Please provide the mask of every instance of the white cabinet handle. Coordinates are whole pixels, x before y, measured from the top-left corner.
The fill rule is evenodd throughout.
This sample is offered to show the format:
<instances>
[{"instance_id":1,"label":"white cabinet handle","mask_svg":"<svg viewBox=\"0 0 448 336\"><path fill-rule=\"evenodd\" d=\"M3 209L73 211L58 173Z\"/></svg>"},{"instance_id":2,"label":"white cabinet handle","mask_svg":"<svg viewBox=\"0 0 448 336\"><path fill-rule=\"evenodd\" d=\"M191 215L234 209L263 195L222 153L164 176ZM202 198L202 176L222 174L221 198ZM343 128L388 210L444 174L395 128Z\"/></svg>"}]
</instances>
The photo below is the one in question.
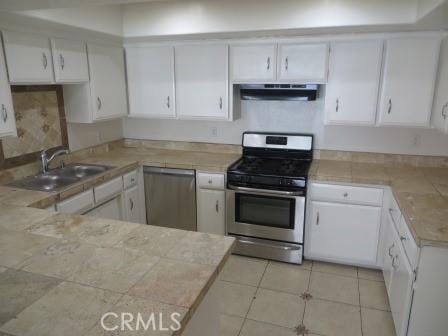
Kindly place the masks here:
<instances>
[{"instance_id":1,"label":"white cabinet handle","mask_svg":"<svg viewBox=\"0 0 448 336\"><path fill-rule=\"evenodd\" d=\"M339 110L339 100L337 97L336 102L336 106L335 111L338 112Z\"/></svg>"},{"instance_id":2,"label":"white cabinet handle","mask_svg":"<svg viewBox=\"0 0 448 336\"><path fill-rule=\"evenodd\" d=\"M167 99L166 104L167 108L170 108L170 96L167 96Z\"/></svg>"},{"instance_id":3,"label":"white cabinet handle","mask_svg":"<svg viewBox=\"0 0 448 336\"><path fill-rule=\"evenodd\" d=\"M59 55L60 66L62 70L64 70L65 64L65 60L62 54Z\"/></svg>"},{"instance_id":4,"label":"white cabinet handle","mask_svg":"<svg viewBox=\"0 0 448 336\"><path fill-rule=\"evenodd\" d=\"M386 113L391 114L392 108L392 101L393 100L389 99L388 106L388 112Z\"/></svg>"},{"instance_id":5,"label":"white cabinet handle","mask_svg":"<svg viewBox=\"0 0 448 336\"><path fill-rule=\"evenodd\" d=\"M132 211L134 207L134 203L132 199L130 199L130 210Z\"/></svg>"},{"instance_id":6,"label":"white cabinet handle","mask_svg":"<svg viewBox=\"0 0 448 336\"><path fill-rule=\"evenodd\" d=\"M42 53L42 62L44 69L46 69L48 65L48 62L47 57L45 53Z\"/></svg>"},{"instance_id":7,"label":"white cabinet handle","mask_svg":"<svg viewBox=\"0 0 448 336\"><path fill-rule=\"evenodd\" d=\"M220 97L219 102L219 107L222 111L223 105L223 101L222 97Z\"/></svg>"},{"instance_id":8,"label":"white cabinet handle","mask_svg":"<svg viewBox=\"0 0 448 336\"><path fill-rule=\"evenodd\" d=\"M442 111L442 115L445 120L446 120L447 116L447 112L446 110L448 107L448 101L444 106L443 104Z\"/></svg>"},{"instance_id":9,"label":"white cabinet handle","mask_svg":"<svg viewBox=\"0 0 448 336\"><path fill-rule=\"evenodd\" d=\"M392 259L393 255L392 257L392 252L391 251L393 247L394 249L394 244L393 244L389 247L388 252L389 255Z\"/></svg>"},{"instance_id":10,"label":"white cabinet handle","mask_svg":"<svg viewBox=\"0 0 448 336\"><path fill-rule=\"evenodd\" d=\"M100 98L101 97L97 97L97 106L98 110L101 110L102 106L102 102Z\"/></svg>"},{"instance_id":11,"label":"white cabinet handle","mask_svg":"<svg viewBox=\"0 0 448 336\"><path fill-rule=\"evenodd\" d=\"M267 60L267 70L270 70L270 66L271 60L270 62L270 57L268 57Z\"/></svg>"},{"instance_id":12,"label":"white cabinet handle","mask_svg":"<svg viewBox=\"0 0 448 336\"><path fill-rule=\"evenodd\" d=\"M8 115L7 110L4 104L0 105L2 106L1 110L3 122L4 120L5 124L8 118Z\"/></svg>"},{"instance_id":13,"label":"white cabinet handle","mask_svg":"<svg viewBox=\"0 0 448 336\"><path fill-rule=\"evenodd\" d=\"M285 59L285 70L288 71L289 65L289 61L287 56Z\"/></svg>"},{"instance_id":14,"label":"white cabinet handle","mask_svg":"<svg viewBox=\"0 0 448 336\"><path fill-rule=\"evenodd\" d=\"M219 212L219 201L217 200L215 205L215 209L218 214Z\"/></svg>"}]
</instances>

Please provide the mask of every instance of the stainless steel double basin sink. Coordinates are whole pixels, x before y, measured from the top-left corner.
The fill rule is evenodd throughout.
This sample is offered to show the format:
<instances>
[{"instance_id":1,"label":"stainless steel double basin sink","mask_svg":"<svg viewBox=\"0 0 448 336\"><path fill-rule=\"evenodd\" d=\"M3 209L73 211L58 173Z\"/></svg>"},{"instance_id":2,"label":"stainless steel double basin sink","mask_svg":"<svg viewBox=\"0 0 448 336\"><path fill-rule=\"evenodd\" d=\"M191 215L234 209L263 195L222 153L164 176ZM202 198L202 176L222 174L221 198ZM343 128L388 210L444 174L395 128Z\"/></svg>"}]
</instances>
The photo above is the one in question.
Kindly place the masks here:
<instances>
[{"instance_id":1,"label":"stainless steel double basin sink","mask_svg":"<svg viewBox=\"0 0 448 336\"><path fill-rule=\"evenodd\" d=\"M28 177L21 180L18 180L6 185L12 187L32 190L52 192L53 191L57 191L63 188L79 182L90 177L100 174L115 167L102 165L84 164L72 164L63 168L59 168L51 170L46 173Z\"/></svg>"}]
</instances>

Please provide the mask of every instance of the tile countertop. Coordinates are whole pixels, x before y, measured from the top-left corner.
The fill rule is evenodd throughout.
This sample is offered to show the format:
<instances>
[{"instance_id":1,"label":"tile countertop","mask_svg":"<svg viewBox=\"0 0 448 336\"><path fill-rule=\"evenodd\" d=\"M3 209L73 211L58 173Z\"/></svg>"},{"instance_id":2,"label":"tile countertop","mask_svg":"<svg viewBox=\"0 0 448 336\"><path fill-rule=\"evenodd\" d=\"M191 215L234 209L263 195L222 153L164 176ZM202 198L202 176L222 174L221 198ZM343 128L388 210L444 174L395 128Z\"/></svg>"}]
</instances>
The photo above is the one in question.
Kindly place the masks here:
<instances>
[{"instance_id":1,"label":"tile countertop","mask_svg":"<svg viewBox=\"0 0 448 336\"><path fill-rule=\"evenodd\" d=\"M0 302L0 332L15 335L104 335L99 320L104 312L165 312L169 317L172 312L179 312L182 328L186 325L200 303L230 254L234 243L234 238L76 215L70 215L41 210L64 198L143 165L216 171L223 171L240 156L236 154L225 154L153 149L142 152L131 148L114 150L77 161L113 165L114 169L59 192L49 193L0 187ZM41 323L51 318L52 323Z\"/></svg>"},{"instance_id":2,"label":"tile countertop","mask_svg":"<svg viewBox=\"0 0 448 336\"><path fill-rule=\"evenodd\" d=\"M314 160L310 172L310 180L361 184L380 185L390 186L417 244L421 247L425 246L448 247L448 168L432 167L417 167L406 165L394 165L370 163L362 163L347 161L325 160Z\"/></svg>"}]
</instances>

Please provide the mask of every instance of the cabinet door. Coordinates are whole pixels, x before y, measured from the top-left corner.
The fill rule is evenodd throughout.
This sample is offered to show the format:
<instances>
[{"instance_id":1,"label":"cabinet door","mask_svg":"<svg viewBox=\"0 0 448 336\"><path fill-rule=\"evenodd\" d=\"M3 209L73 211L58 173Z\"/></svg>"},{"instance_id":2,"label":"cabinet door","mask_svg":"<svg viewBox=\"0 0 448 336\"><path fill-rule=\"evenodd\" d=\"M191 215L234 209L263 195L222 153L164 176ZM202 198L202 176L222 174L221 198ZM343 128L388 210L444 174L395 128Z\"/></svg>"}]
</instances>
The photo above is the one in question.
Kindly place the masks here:
<instances>
[{"instance_id":1,"label":"cabinet door","mask_svg":"<svg viewBox=\"0 0 448 336\"><path fill-rule=\"evenodd\" d=\"M383 41L372 40L374 41L344 42L336 42L331 45L331 49L329 71L329 75L325 100L326 123L331 124L374 125L376 120L377 103L381 69L382 51Z\"/></svg>"},{"instance_id":2,"label":"cabinet door","mask_svg":"<svg viewBox=\"0 0 448 336\"><path fill-rule=\"evenodd\" d=\"M241 45L231 46L230 50L231 58L231 80L234 82L246 83L261 82L268 82L276 80L276 44L250 44L248 45Z\"/></svg>"},{"instance_id":3,"label":"cabinet door","mask_svg":"<svg viewBox=\"0 0 448 336\"><path fill-rule=\"evenodd\" d=\"M197 196L197 205L198 231L208 233L224 235L225 233L225 191L221 190L198 189Z\"/></svg>"},{"instance_id":4,"label":"cabinet door","mask_svg":"<svg viewBox=\"0 0 448 336\"><path fill-rule=\"evenodd\" d=\"M92 100L93 116L93 120L102 120L116 118L127 114L126 92L124 64L124 55L122 47L94 44L88 44L88 48L90 75L90 87Z\"/></svg>"},{"instance_id":5,"label":"cabinet door","mask_svg":"<svg viewBox=\"0 0 448 336\"><path fill-rule=\"evenodd\" d=\"M392 278L393 268L392 264L394 256L398 247L395 244L395 238L397 235L396 231L391 214L388 212L386 219L384 223L383 242L382 265L382 270L386 288L389 295L390 295L391 282Z\"/></svg>"},{"instance_id":6,"label":"cabinet door","mask_svg":"<svg viewBox=\"0 0 448 336\"><path fill-rule=\"evenodd\" d=\"M391 310L394 321L397 336L406 336L412 298L414 275L413 271L409 263L397 233L395 236L395 246L396 244L395 254L393 260L393 268L392 279L390 287L390 293L389 298Z\"/></svg>"},{"instance_id":7,"label":"cabinet door","mask_svg":"<svg viewBox=\"0 0 448 336\"><path fill-rule=\"evenodd\" d=\"M303 83L313 83L317 84L322 83L326 83L328 68L328 44L324 43L320 43L318 44L289 44L279 45L279 81L293 81Z\"/></svg>"},{"instance_id":8,"label":"cabinet door","mask_svg":"<svg viewBox=\"0 0 448 336\"><path fill-rule=\"evenodd\" d=\"M381 207L376 207L334 203L319 202L313 201L311 204L311 218L308 224L308 239L305 243L307 250L311 256L335 261L367 265L371 265L376 263L379 230L381 218Z\"/></svg>"},{"instance_id":9,"label":"cabinet door","mask_svg":"<svg viewBox=\"0 0 448 336\"><path fill-rule=\"evenodd\" d=\"M4 39L6 57L10 84L53 83L53 75L52 60L50 50L50 42L48 38L42 36L8 31L3 33Z\"/></svg>"},{"instance_id":10,"label":"cabinet door","mask_svg":"<svg viewBox=\"0 0 448 336\"><path fill-rule=\"evenodd\" d=\"M99 218L103 218L117 220L123 220L123 218L120 201L121 196L117 196L117 197L109 201L86 213L86 215Z\"/></svg>"},{"instance_id":11,"label":"cabinet door","mask_svg":"<svg viewBox=\"0 0 448 336\"><path fill-rule=\"evenodd\" d=\"M125 220L136 223L142 223L140 216L141 212L138 191L138 185L124 191L124 198L125 216L126 216Z\"/></svg>"},{"instance_id":12,"label":"cabinet door","mask_svg":"<svg viewBox=\"0 0 448 336\"><path fill-rule=\"evenodd\" d=\"M447 120L448 116L448 37L443 42L440 55L438 76L436 92L433 106L432 115L432 122L433 126L442 131L447 132L448 130L448 124Z\"/></svg>"},{"instance_id":13,"label":"cabinet door","mask_svg":"<svg viewBox=\"0 0 448 336\"><path fill-rule=\"evenodd\" d=\"M16 131L15 116L13 108L12 98L11 93L11 89L8 83L7 72L5 62L0 48L0 137L12 135L16 135ZM0 45L1 47L1 38L0 40Z\"/></svg>"},{"instance_id":14,"label":"cabinet door","mask_svg":"<svg viewBox=\"0 0 448 336\"><path fill-rule=\"evenodd\" d=\"M175 48L176 88L176 109L178 117L193 118L228 119L228 49L227 45L209 45L183 45Z\"/></svg>"},{"instance_id":15,"label":"cabinet door","mask_svg":"<svg viewBox=\"0 0 448 336\"><path fill-rule=\"evenodd\" d=\"M440 44L440 39L437 37L406 37L387 40L385 48L385 56L381 94L379 107L380 113L379 124L384 125L411 126L429 126L430 117L432 105Z\"/></svg>"},{"instance_id":16,"label":"cabinet door","mask_svg":"<svg viewBox=\"0 0 448 336\"><path fill-rule=\"evenodd\" d=\"M129 98L130 116L147 117L175 117L174 76L174 47L130 47L126 49L126 58Z\"/></svg>"},{"instance_id":17,"label":"cabinet door","mask_svg":"<svg viewBox=\"0 0 448 336\"><path fill-rule=\"evenodd\" d=\"M54 68L56 82L61 83L70 83L85 82L89 81L89 79L86 46L84 42L80 41L63 39L51 39Z\"/></svg>"}]
</instances>

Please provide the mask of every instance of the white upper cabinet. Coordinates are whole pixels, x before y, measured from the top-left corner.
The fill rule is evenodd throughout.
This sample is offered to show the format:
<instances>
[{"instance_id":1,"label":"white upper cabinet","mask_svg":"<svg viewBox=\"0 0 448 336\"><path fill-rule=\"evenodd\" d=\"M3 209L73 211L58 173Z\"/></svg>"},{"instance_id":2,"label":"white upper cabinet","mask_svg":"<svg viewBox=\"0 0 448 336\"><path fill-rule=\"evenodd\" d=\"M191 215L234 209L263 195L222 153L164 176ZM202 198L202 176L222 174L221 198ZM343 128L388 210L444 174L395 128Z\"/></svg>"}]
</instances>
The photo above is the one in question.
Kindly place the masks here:
<instances>
[{"instance_id":1,"label":"white upper cabinet","mask_svg":"<svg viewBox=\"0 0 448 336\"><path fill-rule=\"evenodd\" d=\"M327 43L305 44L279 44L279 55L278 80L281 82L285 82L312 83L317 84L326 83L328 68L328 53L329 49Z\"/></svg>"},{"instance_id":2,"label":"white upper cabinet","mask_svg":"<svg viewBox=\"0 0 448 336\"><path fill-rule=\"evenodd\" d=\"M231 67L231 80L234 82L244 83L263 82L270 82L276 80L276 52L277 48L276 44L248 44L246 45L235 45L230 47Z\"/></svg>"},{"instance_id":3,"label":"white upper cabinet","mask_svg":"<svg viewBox=\"0 0 448 336\"><path fill-rule=\"evenodd\" d=\"M55 38L51 40L55 79L57 83L70 83L85 82L89 81L88 67L86 46L84 42L80 41Z\"/></svg>"},{"instance_id":4,"label":"white upper cabinet","mask_svg":"<svg viewBox=\"0 0 448 336\"><path fill-rule=\"evenodd\" d=\"M382 86L379 105L379 125L387 125L425 127L429 126L436 76L440 45L440 38L432 36L425 36L421 37L410 37L392 38L386 41Z\"/></svg>"},{"instance_id":5,"label":"white upper cabinet","mask_svg":"<svg viewBox=\"0 0 448 336\"><path fill-rule=\"evenodd\" d=\"M74 123L91 123L97 121L115 119L123 117L127 114L127 106L124 61L124 53L122 48L110 45L87 44L90 75L90 82L85 84L69 85L64 86L64 98L67 121Z\"/></svg>"},{"instance_id":6,"label":"white upper cabinet","mask_svg":"<svg viewBox=\"0 0 448 336\"><path fill-rule=\"evenodd\" d=\"M448 66L448 38L446 38L442 45L440 56L438 77L437 86L434 102L433 104L432 119L433 126L440 130L444 132L448 131Z\"/></svg>"},{"instance_id":7,"label":"white upper cabinet","mask_svg":"<svg viewBox=\"0 0 448 336\"><path fill-rule=\"evenodd\" d=\"M194 45L180 45L175 47L175 61L176 109L178 118L212 119L217 119L226 120L229 118L228 107L228 46L221 44L196 44Z\"/></svg>"},{"instance_id":8,"label":"white upper cabinet","mask_svg":"<svg viewBox=\"0 0 448 336\"><path fill-rule=\"evenodd\" d=\"M130 47L126 48L126 60L128 85L129 103L129 115L137 117L175 117L174 73L174 48L171 46L164 46L160 47Z\"/></svg>"},{"instance_id":9,"label":"white upper cabinet","mask_svg":"<svg viewBox=\"0 0 448 336\"><path fill-rule=\"evenodd\" d=\"M8 83L7 73L6 70L6 66L1 48L0 49L0 137L3 137L12 135L16 135L15 117L14 113L10 87ZM0 46L1 44L1 37L0 39Z\"/></svg>"},{"instance_id":10,"label":"white upper cabinet","mask_svg":"<svg viewBox=\"0 0 448 336\"><path fill-rule=\"evenodd\" d=\"M368 41L352 41L336 42L331 45L331 50L329 68L329 75L325 100L325 123L330 124L363 125L374 125L376 120L377 103L381 69L383 42L378 40L370 40Z\"/></svg>"},{"instance_id":11,"label":"white upper cabinet","mask_svg":"<svg viewBox=\"0 0 448 336\"><path fill-rule=\"evenodd\" d=\"M29 84L38 83L40 84L53 83L53 75L52 58L50 50L50 41L47 37L31 34L7 31L3 33L6 57L10 84Z\"/></svg>"}]
</instances>

